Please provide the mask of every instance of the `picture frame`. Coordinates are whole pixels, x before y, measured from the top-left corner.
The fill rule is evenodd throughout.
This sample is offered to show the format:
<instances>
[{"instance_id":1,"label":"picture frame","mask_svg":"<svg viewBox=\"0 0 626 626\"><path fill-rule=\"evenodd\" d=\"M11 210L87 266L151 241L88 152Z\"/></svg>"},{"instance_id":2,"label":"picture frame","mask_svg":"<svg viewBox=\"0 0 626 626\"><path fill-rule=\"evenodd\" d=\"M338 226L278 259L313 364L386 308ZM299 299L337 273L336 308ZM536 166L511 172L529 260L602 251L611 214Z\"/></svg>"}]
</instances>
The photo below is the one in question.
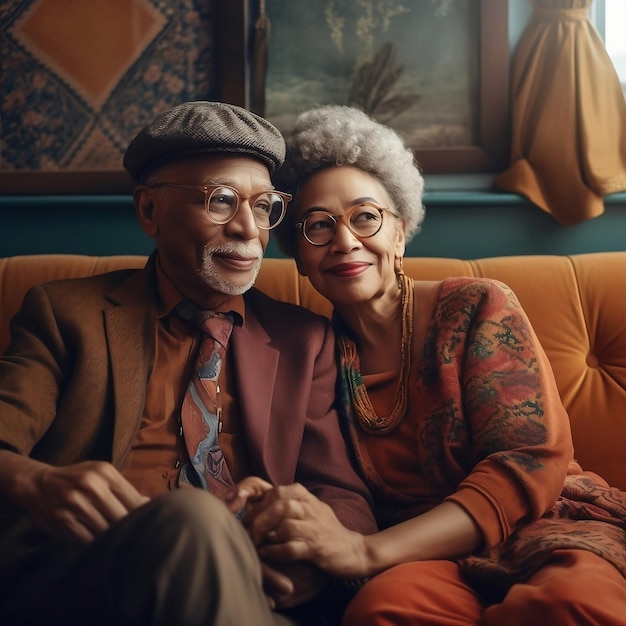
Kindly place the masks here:
<instances>
[{"instance_id":1,"label":"picture frame","mask_svg":"<svg viewBox=\"0 0 626 626\"><path fill-rule=\"evenodd\" d=\"M434 17L432 0L397 0L395 9L405 9L405 14L394 18L397 31L388 33L392 44L380 39L375 43L394 48L386 71L404 73L404 94L390 92L383 105L391 103L405 109L390 118L378 113L384 106L373 113L357 101L358 105L402 134L425 174L495 173L507 169L509 158L509 77L508 4L499 0L464 0L465 4L440 0L439 5L453 12L464 5L464 12ZM367 2L353 0L326 0L313 3L302 0L230 0L219 4L218 72L221 99L247 108L265 116L285 134L289 133L288 115L292 118L303 109L320 104L353 104L336 98L343 86L330 93L322 92L327 84L343 80L335 75L335 67L346 70L345 59L333 62L329 29L328 6L345 11L335 21L344 28L340 35L348 34L348 24L362 18L356 14ZM259 107L256 45L259 35L257 25L265 15L270 24L270 43L266 46L265 91ZM416 49L443 68L443 75L419 65ZM299 64L296 71L284 69L294 58ZM446 109L454 110L455 119L444 119ZM421 35L418 49L413 34L418 28ZM352 90L360 85L352 72ZM280 71L284 82L291 81L290 91L282 85ZM293 78L301 73L307 76L298 82ZM370 68L380 60L370 58ZM450 87L450 83L461 85L457 90ZM318 10L314 16L302 12ZM347 83L350 77L345 73L343 81ZM394 5L393 0L379 4ZM393 85L397 92L400 80ZM308 48L303 42L314 42ZM445 19L450 27L447 35Z\"/></svg>"},{"instance_id":2,"label":"picture frame","mask_svg":"<svg viewBox=\"0 0 626 626\"><path fill-rule=\"evenodd\" d=\"M177 0L170 3L138 2L80 2L66 3L61 20L57 2L11 2L3 17L3 79L0 85L0 97L3 103L0 133L0 195L129 195L135 185L123 166L123 155L130 140L159 113L181 102L193 100L218 99L215 82L215 16L208 0ZM111 23L116 25L114 37L111 33Z\"/></svg>"}]
</instances>

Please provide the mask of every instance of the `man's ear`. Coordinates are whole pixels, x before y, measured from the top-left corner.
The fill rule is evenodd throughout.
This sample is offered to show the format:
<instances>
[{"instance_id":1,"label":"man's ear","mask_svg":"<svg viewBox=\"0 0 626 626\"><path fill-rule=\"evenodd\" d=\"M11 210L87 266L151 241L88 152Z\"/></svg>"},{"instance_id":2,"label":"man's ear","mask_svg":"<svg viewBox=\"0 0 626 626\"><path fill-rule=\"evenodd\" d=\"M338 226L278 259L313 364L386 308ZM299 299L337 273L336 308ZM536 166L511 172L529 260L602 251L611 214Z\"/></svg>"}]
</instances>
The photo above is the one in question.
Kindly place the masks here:
<instances>
[{"instance_id":1,"label":"man's ear","mask_svg":"<svg viewBox=\"0 0 626 626\"><path fill-rule=\"evenodd\" d=\"M300 261L299 261L298 257L294 257L294 262L295 260L296 266L298 271L301 276L307 276L306 272L304 270L301 265Z\"/></svg>"},{"instance_id":2,"label":"man's ear","mask_svg":"<svg viewBox=\"0 0 626 626\"><path fill-rule=\"evenodd\" d=\"M144 186L137 186L133 191L133 197L137 219L145 233L150 237L155 237L158 231L158 226L154 218L154 207L153 196L150 190Z\"/></svg>"}]
</instances>

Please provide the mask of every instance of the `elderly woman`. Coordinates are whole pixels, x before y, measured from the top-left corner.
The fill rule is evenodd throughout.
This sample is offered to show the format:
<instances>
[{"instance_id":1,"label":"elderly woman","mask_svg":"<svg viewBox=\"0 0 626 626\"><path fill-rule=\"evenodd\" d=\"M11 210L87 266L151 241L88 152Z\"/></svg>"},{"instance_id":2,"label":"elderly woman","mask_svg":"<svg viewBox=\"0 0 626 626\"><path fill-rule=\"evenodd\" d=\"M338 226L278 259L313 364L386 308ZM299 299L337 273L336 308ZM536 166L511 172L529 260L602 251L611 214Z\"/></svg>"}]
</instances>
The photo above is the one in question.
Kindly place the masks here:
<instances>
[{"instance_id":1,"label":"elderly woman","mask_svg":"<svg viewBox=\"0 0 626 626\"><path fill-rule=\"evenodd\" d=\"M575 463L568 417L562 405L548 360L516 297L506 285L490 279L452 277L441 281L414 281L401 272L406 242L417 232L424 215L421 199L423 179L410 151L395 132L351 107L325 106L308 111L298 118L279 181L295 198L278 236L283 249L295 258L299 270L333 305L342 380L339 395L355 456L374 494L381 531L367 537L343 529L327 507L298 485L274 488L251 479L241 485L238 496L249 499L250 514L245 521L263 556L270 559L310 559L322 569L345 578L368 579L343 616L345 625L440 624L494 625L569 624L624 625L626 613L626 495Z\"/></svg>"}]
</instances>

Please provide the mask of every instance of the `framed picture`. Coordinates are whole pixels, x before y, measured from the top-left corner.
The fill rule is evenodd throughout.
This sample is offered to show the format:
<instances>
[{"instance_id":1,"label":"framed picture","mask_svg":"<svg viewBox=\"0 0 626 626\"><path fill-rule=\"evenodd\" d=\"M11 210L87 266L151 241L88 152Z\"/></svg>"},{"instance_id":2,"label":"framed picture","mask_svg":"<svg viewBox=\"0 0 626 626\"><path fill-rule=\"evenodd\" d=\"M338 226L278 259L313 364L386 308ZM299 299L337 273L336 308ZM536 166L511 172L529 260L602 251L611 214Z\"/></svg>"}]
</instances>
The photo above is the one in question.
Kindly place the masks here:
<instances>
[{"instance_id":1,"label":"framed picture","mask_svg":"<svg viewBox=\"0 0 626 626\"><path fill-rule=\"evenodd\" d=\"M13 0L2 4L0 27L3 36L0 135L0 194L128 194L134 185L122 165L123 154L131 138L160 112L186 100L217 98L215 77L214 12L207 0L171 0L167 2L26 2Z\"/></svg>"},{"instance_id":2,"label":"framed picture","mask_svg":"<svg viewBox=\"0 0 626 626\"><path fill-rule=\"evenodd\" d=\"M425 174L499 172L508 166L509 120L509 78L508 7L502 0L274 0L231 0L219 4L219 66L221 99L251 109L273 122L283 133L288 134L298 112L319 104L354 104L401 134L412 148Z\"/></svg>"}]
</instances>

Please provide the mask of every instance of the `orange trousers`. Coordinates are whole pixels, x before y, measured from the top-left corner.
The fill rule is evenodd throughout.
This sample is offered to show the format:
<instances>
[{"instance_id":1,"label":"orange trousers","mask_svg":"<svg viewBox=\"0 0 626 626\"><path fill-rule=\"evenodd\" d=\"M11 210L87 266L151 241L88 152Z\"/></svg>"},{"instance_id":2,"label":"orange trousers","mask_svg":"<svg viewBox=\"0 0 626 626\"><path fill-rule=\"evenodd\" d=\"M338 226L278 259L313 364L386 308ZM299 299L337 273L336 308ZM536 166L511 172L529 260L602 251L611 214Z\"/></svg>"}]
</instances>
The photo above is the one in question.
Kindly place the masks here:
<instances>
[{"instance_id":1,"label":"orange trousers","mask_svg":"<svg viewBox=\"0 0 626 626\"><path fill-rule=\"evenodd\" d=\"M362 588L349 606L344 616L343 626L514 626L626 626L626 580L613 565L590 552L579 550L557 550L546 564L524 583L514 585L501 603L484 607L479 597L464 580L457 565L449 561L427 561L402 564L377 575Z\"/></svg>"}]
</instances>

